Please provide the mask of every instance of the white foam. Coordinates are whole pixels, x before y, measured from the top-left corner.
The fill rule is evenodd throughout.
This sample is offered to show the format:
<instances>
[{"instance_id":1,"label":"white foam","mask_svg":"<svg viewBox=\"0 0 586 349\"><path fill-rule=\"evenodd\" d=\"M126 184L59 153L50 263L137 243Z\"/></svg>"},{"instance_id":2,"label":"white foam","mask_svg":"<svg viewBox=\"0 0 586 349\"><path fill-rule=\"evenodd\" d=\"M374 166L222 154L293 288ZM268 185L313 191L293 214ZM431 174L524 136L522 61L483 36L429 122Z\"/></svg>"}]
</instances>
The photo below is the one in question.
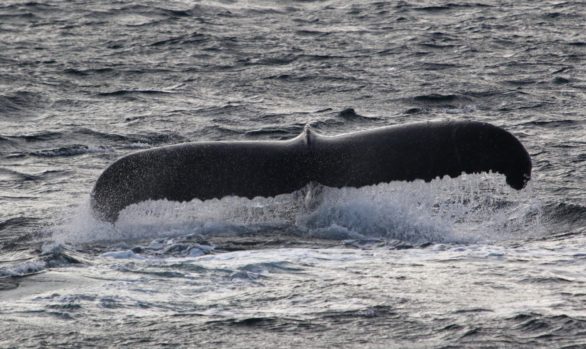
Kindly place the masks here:
<instances>
[{"instance_id":1,"label":"white foam","mask_svg":"<svg viewBox=\"0 0 586 349\"><path fill-rule=\"evenodd\" d=\"M336 239L376 238L401 240L413 242L475 242L508 239L541 234L544 230L541 224L541 203L533 194L531 188L518 192L505 185L503 176L493 174L461 176L455 179L445 178L426 183L422 181L386 183L362 188L345 188L339 189L310 185L297 192L274 197L249 199L237 197L228 197L204 201L196 200L180 203L163 200L142 202L123 209L115 225L96 221L89 211L89 205L85 204L63 225L54 232L54 240L66 242L84 242L104 240L120 240L178 236L188 234L214 235L218 234L244 235L264 231L294 233L306 236Z\"/></svg>"},{"instance_id":2,"label":"white foam","mask_svg":"<svg viewBox=\"0 0 586 349\"><path fill-rule=\"evenodd\" d=\"M12 277L23 276L33 274L41 271L46 268L46 263L41 260L32 260L18 263L0 268L0 277L4 278L5 277Z\"/></svg>"}]
</instances>

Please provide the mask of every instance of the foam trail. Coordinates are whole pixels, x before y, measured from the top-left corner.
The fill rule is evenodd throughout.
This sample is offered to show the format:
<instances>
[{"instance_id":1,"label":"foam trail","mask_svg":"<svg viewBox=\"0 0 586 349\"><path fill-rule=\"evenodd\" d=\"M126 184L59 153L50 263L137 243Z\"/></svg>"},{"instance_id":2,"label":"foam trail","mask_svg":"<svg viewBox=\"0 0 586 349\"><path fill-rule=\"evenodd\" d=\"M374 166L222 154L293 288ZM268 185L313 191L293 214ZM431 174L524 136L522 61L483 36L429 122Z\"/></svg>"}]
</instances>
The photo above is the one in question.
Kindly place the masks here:
<instances>
[{"instance_id":1,"label":"foam trail","mask_svg":"<svg viewBox=\"0 0 586 349\"><path fill-rule=\"evenodd\" d=\"M541 225L541 203L532 196L531 188L519 193L504 185L502 176L491 174L461 176L457 179L445 178L426 183L422 181L408 182L395 182L359 188L347 188L337 189L311 184L296 193L279 195L272 198L258 198L251 199L232 197L202 201L196 199L190 202L148 201L129 206L121 212L119 220L114 225L97 221L92 217L87 204L53 235L55 240L66 242L85 242L105 240L121 240L176 236L191 234L214 235L243 235L262 232L334 239L363 238L392 239L413 242L452 242L461 243L499 240L540 235L544 230Z\"/></svg>"}]
</instances>

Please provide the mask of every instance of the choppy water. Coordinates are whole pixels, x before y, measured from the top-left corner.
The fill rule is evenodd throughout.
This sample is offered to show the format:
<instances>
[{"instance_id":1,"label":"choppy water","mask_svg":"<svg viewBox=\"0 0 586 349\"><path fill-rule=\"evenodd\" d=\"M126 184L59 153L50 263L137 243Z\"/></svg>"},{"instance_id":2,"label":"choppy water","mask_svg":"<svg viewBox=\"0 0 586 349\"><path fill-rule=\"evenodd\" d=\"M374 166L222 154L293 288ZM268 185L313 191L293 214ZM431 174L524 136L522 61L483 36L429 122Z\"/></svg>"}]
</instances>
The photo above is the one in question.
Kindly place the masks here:
<instances>
[{"instance_id":1,"label":"choppy water","mask_svg":"<svg viewBox=\"0 0 586 349\"><path fill-rule=\"evenodd\" d=\"M0 347L243 347L586 348L586 67L586 4L581 1L315 1L57 1L28 2L7 0L0 7ZM505 127L521 140L533 158L534 176L526 191L509 190L501 176L490 174L423 182L385 184L359 189L305 188L297 193L251 200L236 198L185 203L151 202L127 208L115 226L94 221L87 209L88 194L102 170L120 156L144 148L199 140L284 139L297 135L307 123L328 135L392 124L438 119L479 120ZM311 202L312 191L322 190L321 202Z\"/></svg>"}]
</instances>

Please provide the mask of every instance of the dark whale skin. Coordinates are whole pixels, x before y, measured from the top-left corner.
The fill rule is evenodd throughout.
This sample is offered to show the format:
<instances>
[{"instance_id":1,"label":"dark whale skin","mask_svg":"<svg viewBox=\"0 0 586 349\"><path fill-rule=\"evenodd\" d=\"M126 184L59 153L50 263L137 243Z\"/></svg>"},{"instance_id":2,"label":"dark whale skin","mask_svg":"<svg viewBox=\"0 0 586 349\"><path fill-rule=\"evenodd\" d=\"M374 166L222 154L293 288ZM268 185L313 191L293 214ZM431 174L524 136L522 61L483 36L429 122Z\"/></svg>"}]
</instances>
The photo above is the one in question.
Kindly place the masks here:
<instances>
[{"instance_id":1,"label":"dark whale skin","mask_svg":"<svg viewBox=\"0 0 586 349\"><path fill-rule=\"evenodd\" d=\"M429 180L447 175L454 178L463 173L497 172L505 175L507 183L514 189L521 190L531 177L531 157L518 139L503 129L487 123L467 121L417 123L379 128L334 136L327 136L316 133L308 127L297 137L283 141L228 141L188 143L145 150L122 157L107 168L98 179L91 194L91 204L94 215L104 221L115 222L120 211L129 205L147 200L189 201L196 198L203 200L233 195L250 198L259 196L269 197L298 190L313 181L332 187L359 187L393 181Z\"/></svg>"}]
</instances>

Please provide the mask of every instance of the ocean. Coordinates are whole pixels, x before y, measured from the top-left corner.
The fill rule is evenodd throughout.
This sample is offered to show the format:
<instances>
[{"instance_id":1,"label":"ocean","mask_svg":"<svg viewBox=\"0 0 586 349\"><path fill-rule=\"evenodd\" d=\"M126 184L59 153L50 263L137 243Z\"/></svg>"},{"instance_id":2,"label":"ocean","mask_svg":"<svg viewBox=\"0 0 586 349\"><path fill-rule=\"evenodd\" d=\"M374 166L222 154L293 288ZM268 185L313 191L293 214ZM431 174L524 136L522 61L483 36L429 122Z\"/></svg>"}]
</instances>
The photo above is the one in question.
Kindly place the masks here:
<instances>
[{"instance_id":1,"label":"ocean","mask_svg":"<svg viewBox=\"0 0 586 349\"><path fill-rule=\"evenodd\" d=\"M161 347L272 348L586 348L586 3L582 1L472 0L457 1L223 0L212 1L60 0L35 1L5 0L0 5L0 348ZM150 201L127 207L115 224L101 222L91 215L89 195L98 177L116 159L139 150L187 142L229 140L281 140L296 137L308 124L319 133L333 135L391 125L440 120L470 120L487 122L508 130L522 142L533 159L532 180L521 192L509 188L501 174L487 173L423 181L383 183L361 188L320 188L320 201L306 205L316 183L291 194L251 199L236 197L191 202Z\"/></svg>"}]
</instances>

